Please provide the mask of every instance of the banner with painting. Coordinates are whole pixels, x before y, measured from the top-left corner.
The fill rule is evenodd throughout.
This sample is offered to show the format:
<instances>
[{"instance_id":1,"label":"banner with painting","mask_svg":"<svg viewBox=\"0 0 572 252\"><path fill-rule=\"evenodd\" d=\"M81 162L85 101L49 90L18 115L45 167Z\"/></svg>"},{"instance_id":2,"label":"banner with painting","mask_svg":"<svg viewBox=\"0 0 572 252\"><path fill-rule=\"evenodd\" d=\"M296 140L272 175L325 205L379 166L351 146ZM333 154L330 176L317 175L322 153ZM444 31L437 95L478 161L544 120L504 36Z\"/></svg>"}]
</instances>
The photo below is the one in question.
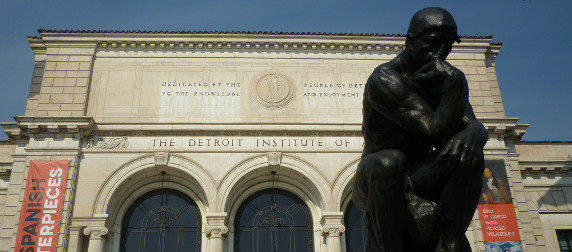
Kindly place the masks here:
<instances>
[{"instance_id":1,"label":"banner with painting","mask_svg":"<svg viewBox=\"0 0 572 252\"><path fill-rule=\"evenodd\" d=\"M516 252L523 251L515 212L509 187L509 183L507 173L505 167L504 160L486 160L483 178L482 192L478 207L479 214L485 246L485 251L490 252Z\"/></svg>"},{"instance_id":2,"label":"banner with painting","mask_svg":"<svg viewBox=\"0 0 572 252\"><path fill-rule=\"evenodd\" d=\"M22 207L20 214L16 243L14 251L27 252L55 252L57 249L58 237L62 215L62 209L65 197L67 176L68 175L69 161L65 160L56 161L50 160L43 161L37 160L31 160L30 164Z\"/></svg>"}]
</instances>

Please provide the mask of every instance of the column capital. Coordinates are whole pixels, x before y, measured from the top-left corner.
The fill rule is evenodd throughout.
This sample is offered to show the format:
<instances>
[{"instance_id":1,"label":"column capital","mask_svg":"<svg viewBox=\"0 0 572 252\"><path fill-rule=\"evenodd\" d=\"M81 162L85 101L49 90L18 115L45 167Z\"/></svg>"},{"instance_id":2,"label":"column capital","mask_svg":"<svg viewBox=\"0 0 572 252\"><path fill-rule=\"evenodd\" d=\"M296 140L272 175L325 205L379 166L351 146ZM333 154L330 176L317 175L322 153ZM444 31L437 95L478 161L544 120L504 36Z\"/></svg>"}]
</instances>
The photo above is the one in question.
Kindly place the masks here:
<instances>
[{"instance_id":1,"label":"column capital","mask_svg":"<svg viewBox=\"0 0 572 252\"><path fill-rule=\"evenodd\" d=\"M341 223L343 223L343 212L324 212L322 218L322 236L327 237L340 237L345 231L345 226Z\"/></svg>"},{"instance_id":2,"label":"column capital","mask_svg":"<svg viewBox=\"0 0 572 252\"><path fill-rule=\"evenodd\" d=\"M223 238L227 236L229 231L227 226L221 225L210 225L206 227L205 231L207 238Z\"/></svg>"},{"instance_id":3,"label":"column capital","mask_svg":"<svg viewBox=\"0 0 572 252\"><path fill-rule=\"evenodd\" d=\"M324 225L322 228L322 236L327 237L338 237L342 236L343 232L345 232L345 226L340 224L327 224L329 225Z\"/></svg>"},{"instance_id":4,"label":"column capital","mask_svg":"<svg viewBox=\"0 0 572 252\"><path fill-rule=\"evenodd\" d=\"M99 239L106 239L110 237L109 231L107 227L97 226L91 227L93 226L88 226L90 227L86 227L83 232L85 234L83 235L88 235L90 236L90 240Z\"/></svg>"},{"instance_id":5,"label":"column capital","mask_svg":"<svg viewBox=\"0 0 572 252\"><path fill-rule=\"evenodd\" d=\"M207 225L205 231L207 238L223 238L227 236L228 232L228 228L225 224L225 221L227 217L227 213L225 212L221 212L219 213L209 213L205 215L205 217L207 221Z\"/></svg>"}]
</instances>

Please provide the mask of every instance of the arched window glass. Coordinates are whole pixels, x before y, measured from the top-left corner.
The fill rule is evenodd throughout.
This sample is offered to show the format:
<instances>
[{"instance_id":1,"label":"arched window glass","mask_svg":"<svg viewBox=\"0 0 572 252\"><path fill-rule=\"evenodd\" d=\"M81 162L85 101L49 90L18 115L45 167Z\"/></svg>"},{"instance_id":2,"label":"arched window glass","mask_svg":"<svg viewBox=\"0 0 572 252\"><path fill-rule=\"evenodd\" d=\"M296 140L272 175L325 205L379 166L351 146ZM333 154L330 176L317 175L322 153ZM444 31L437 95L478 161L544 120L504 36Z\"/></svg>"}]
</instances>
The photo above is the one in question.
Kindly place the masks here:
<instances>
[{"instance_id":1,"label":"arched window glass","mask_svg":"<svg viewBox=\"0 0 572 252\"><path fill-rule=\"evenodd\" d=\"M313 238L312 219L309 209L303 201L295 195L287 191L278 189L266 189L257 192L247 198L238 210L235 220L235 225L234 252L308 252L313 251Z\"/></svg>"},{"instance_id":2,"label":"arched window glass","mask_svg":"<svg viewBox=\"0 0 572 252\"><path fill-rule=\"evenodd\" d=\"M140 252L149 251L158 252L200 251L201 243L201 218L199 209L192 199L179 191L167 189L158 189L145 194L139 198L130 206L122 223L120 251L125 252Z\"/></svg>"},{"instance_id":3,"label":"arched window glass","mask_svg":"<svg viewBox=\"0 0 572 252\"><path fill-rule=\"evenodd\" d=\"M354 206L353 202L350 201L345 210L344 215L344 225L346 228L345 234L346 248L346 252L364 252L367 240L367 232L366 219L364 213Z\"/></svg>"}]
</instances>

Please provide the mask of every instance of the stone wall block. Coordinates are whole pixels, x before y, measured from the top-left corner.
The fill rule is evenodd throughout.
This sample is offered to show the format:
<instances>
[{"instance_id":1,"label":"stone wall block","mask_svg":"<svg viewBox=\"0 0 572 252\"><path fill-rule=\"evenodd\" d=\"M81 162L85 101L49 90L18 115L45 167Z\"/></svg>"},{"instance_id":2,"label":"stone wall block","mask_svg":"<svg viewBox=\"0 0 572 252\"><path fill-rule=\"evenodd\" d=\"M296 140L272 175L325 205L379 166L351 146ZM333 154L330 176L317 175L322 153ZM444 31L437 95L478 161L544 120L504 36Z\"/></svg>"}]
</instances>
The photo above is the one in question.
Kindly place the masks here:
<instances>
[{"instance_id":1,"label":"stone wall block","mask_svg":"<svg viewBox=\"0 0 572 252\"><path fill-rule=\"evenodd\" d=\"M56 47L50 47L46 48L46 54L51 55L55 55L60 54L60 48Z\"/></svg>"},{"instance_id":2,"label":"stone wall block","mask_svg":"<svg viewBox=\"0 0 572 252\"><path fill-rule=\"evenodd\" d=\"M45 65L45 70L56 70L56 68L57 62L53 61L49 61L51 62L46 62Z\"/></svg>"},{"instance_id":3,"label":"stone wall block","mask_svg":"<svg viewBox=\"0 0 572 252\"><path fill-rule=\"evenodd\" d=\"M85 87L64 87L63 93L64 92L66 94L85 94L87 92Z\"/></svg>"},{"instance_id":4,"label":"stone wall block","mask_svg":"<svg viewBox=\"0 0 572 252\"><path fill-rule=\"evenodd\" d=\"M32 84L30 87L30 93L39 93L41 90L41 85L39 84Z\"/></svg>"},{"instance_id":5,"label":"stone wall block","mask_svg":"<svg viewBox=\"0 0 572 252\"><path fill-rule=\"evenodd\" d=\"M523 238L525 242L526 243L532 245L534 245L536 243L536 239L533 233L529 232L523 232Z\"/></svg>"},{"instance_id":6,"label":"stone wall block","mask_svg":"<svg viewBox=\"0 0 572 252\"><path fill-rule=\"evenodd\" d=\"M459 69L463 71L465 75L470 75L477 74L477 67L471 66L460 66Z\"/></svg>"},{"instance_id":7,"label":"stone wall block","mask_svg":"<svg viewBox=\"0 0 572 252\"><path fill-rule=\"evenodd\" d=\"M39 77L43 76L44 70L44 68L36 67L35 69L34 67L33 76L34 77Z\"/></svg>"},{"instance_id":8,"label":"stone wall block","mask_svg":"<svg viewBox=\"0 0 572 252\"><path fill-rule=\"evenodd\" d=\"M43 79L43 76L37 76L33 77L31 82L33 83L31 84L41 84Z\"/></svg>"},{"instance_id":9,"label":"stone wall block","mask_svg":"<svg viewBox=\"0 0 572 252\"><path fill-rule=\"evenodd\" d=\"M60 117L73 116L82 116L82 114L74 114L73 111L47 111L47 116L56 116Z\"/></svg>"},{"instance_id":10,"label":"stone wall block","mask_svg":"<svg viewBox=\"0 0 572 252\"><path fill-rule=\"evenodd\" d=\"M48 94L41 94L39 97L38 102L42 104L46 104L50 103L51 96Z\"/></svg>"},{"instance_id":11,"label":"stone wall block","mask_svg":"<svg viewBox=\"0 0 572 252\"><path fill-rule=\"evenodd\" d=\"M515 197L516 202L525 203L526 201L526 197L524 193L515 193L514 197Z\"/></svg>"},{"instance_id":12,"label":"stone wall block","mask_svg":"<svg viewBox=\"0 0 572 252\"><path fill-rule=\"evenodd\" d=\"M90 54L90 51L92 55L93 53L93 49L89 49L85 50L87 48L59 48L58 52L59 54L76 55ZM49 47L48 50L50 49ZM48 53L49 55L49 50Z\"/></svg>"},{"instance_id":13,"label":"stone wall block","mask_svg":"<svg viewBox=\"0 0 572 252\"><path fill-rule=\"evenodd\" d=\"M78 77L87 78L90 76L90 71L81 71L77 70L79 71L71 71L67 72L67 76L69 77L76 78Z\"/></svg>"},{"instance_id":14,"label":"stone wall block","mask_svg":"<svg viewBox=\"0 0 572 252\"><path fill-rule=\"evenodd\" d=\"M84 105L82 104L61 104L61 110L64 111L83 111L84 109Z\"/></svg>"},{"instance_id":15,"label":"stone wall block","mask_svg":"<svg viewBox=\"0 0 572 252\"><path fill-rule=\"evenodd\" d=\"M35 111L30 112L30 116L48 116L48 112L46 111L37 110Z\"/></svg>"},{"instance_id":16,"label":"stone wall block","mask_svg":"<svg viewBox=\"0 0 572 252\"><path fill-rule=\"evenodd\" d=\"M47 111L57 111L61 110L61 105L59 104L43 104L40 106L40 110Z\"/></svg>"},{"instance_id":17,"label":"stone wall block","mask_svg":"<svg viewBox=\"0 0 572 252\"><path fill-rule=\"evenodd\" d=\"M45 87L41 89L41 93L46 94L62 94L63 92L63 87Z\"/></svg>"},{"instance_id":18,"label":"stone wall block","mask_svg":"<svg viewBox=\"0 0 572 252\"><path fill-rule=\"evenodd\" d=\"M69 94L58 94L54 95L51 95L51 103L54 104L60 104L69 103L73 103L74 99L74 96Z\"/></svg>"},{"instance_id":19,"label":"stone wall block","mask_svg":"<svg viewBox=\"0 0 572 252\"><path fill-rule=\"evenodd\" d=\"M81 62L79 63L78 64L78 70L90 70L91 68L92 63L90 62Z\"/></svg>"},{"instance_id":20,"label":"stone wall block","mask_svg":"<svg viewBox=\"0 0 572 252\"><path fill-rule=\"evenodd\" d=\"M79 69L79 63L77 62L57 62L56 69L57 70L77 70Z\"/></svg>"},{"instance_id":21,"label":"stone wall block","mask_svg":"<svg viewBox=\"0 0 572 252\"><path fill-rule=\"evenodd\" d=\"M69 61L69 57L71 56L63 55L48 55L48 63L51 62L56 62Z\"/></svg>"},{"instance_id":22,"label":"stone wall block","mask_svg":"<svg viewBox=\"0 0 572 252\"><path fill-rule=\"evenodd\" d=\"M477 67L476 69L476 73L479 74L487 75L487 79L492 80L488 78L489 76L487 74L487 69L484 67Z\"/></svg>"},{"instance_id":23,"label":"stone wall block","mask_svg":"<svg viewBox=\"0 0 572 252\"><path fill-rule=\"evenodd\" d=\"M474 75L466 75L466 77L469 82L474 81L488 81L487 76L485 75L478 75L472 74Z\"/></svg>"},{"instance_id":24,"label":"stone wall block","mask_svg":"<svg viewBox=\"0 0 572 252\"><path fill-rule=\"evenodd\" d=\"M485 65L483 61L481 60L466 60L465 63L468 66L480 66L484 67Z\"/></svg>"},{"instance_id":25,"label":"stone wall block","mask_svg":"<svg viewBox=\"0 0 572 252\"><path fill-rule=\"evenodd\" d=\"M86 95L80 95L82 94L78 95L77 94L73 95L73 103L78 104L84 104L86 101Z\"/></svg>"},{"instance_id":26,"label":"stone wall block","mask_svg":"<svg viewBox=\"0 0 572 252\"><path fill-rule=\"evenodd\" d=\"M76 80L75 78L54 78L53 81L53 86L59 87L60 86L68 87L75 86Z\"/></svg>"},{"instance_id":27,"label":"stone wall block","mask_svg":"<svg viewBox=\"0 0 572 252\"><path fill-rule=\"evenodd\" d=\"M44 73L44 77L47 78L62 78L66 77L66 71L45 71Z\"/></svg>"},{"instance_id":28,"label":"stone wall block","mask_svg":"<svg viewBox=\"0 0 572 252\"><path fill-rule=\"evenodd\" d=\"M89 78L76 78L76 83L74 84L78 87L87 87L89 82Z\"/></svg>"},{"instance_id":29,"label":"stone wall block","mask_svg":"<svg viewBox=\"0 0 572 252\"><path fill-rule=\"evenodd\" d=\"M53 84L54 78L43 78L40 82L42 87L49 87L53 86Z\"/></svg>"},{"instance_id":30,"label":"stone wall block","mask_svg":"<svg viewBox=\"0 0 572 252\"><path fill-rule=\"evenodd\" d=\"M26 110L36 110L38 108L39 100L37 99L28 99L26 107Z\"/></svg>"},{"instance_id":31,"label":"stone wall block","mask_svg":"<svg viewBox=\"0 0 572 252\"><path fill-rule=\"evenodd\" d=\"M69 57L69 61L72 62L91 62L93 58L93 56L79 55L70 55Z\"/></svg>"}]
</instances>

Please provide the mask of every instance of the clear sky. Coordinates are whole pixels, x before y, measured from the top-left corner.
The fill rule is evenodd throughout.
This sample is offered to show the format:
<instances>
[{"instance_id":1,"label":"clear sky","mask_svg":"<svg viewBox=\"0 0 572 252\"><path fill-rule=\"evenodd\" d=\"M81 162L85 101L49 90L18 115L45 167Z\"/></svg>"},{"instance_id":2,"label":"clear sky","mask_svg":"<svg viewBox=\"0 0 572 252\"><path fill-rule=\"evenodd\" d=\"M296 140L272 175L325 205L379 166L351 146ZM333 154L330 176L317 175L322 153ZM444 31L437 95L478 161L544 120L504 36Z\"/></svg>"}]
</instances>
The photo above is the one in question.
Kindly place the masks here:
<instances>
[{"instance_id":1,"label":"clear sky","mask_svg":"<svg viewBox=\"0 0 572 252\"><path fill-rule=\"evenodd\" d=\"M23 115L33 70L33 55L26 40L26 36L38 36L37 29L153 30L220 31L268 31L405 34L411 15L423 7L438 6L449 10L455 18L461 35L494 35L493 42L504 42L496 63L496 68L507 117L520 117L519 124L530 124L524 140L572 140L572 6L572 0L480 0L476 1L380 0L191 0L184 1L168 0L161 1L127 0L50 1L0 0L0 122L13 122L13 116ZM5 135L0 135L0 139L6 139Z\"/></svg>"}]
</instances>

